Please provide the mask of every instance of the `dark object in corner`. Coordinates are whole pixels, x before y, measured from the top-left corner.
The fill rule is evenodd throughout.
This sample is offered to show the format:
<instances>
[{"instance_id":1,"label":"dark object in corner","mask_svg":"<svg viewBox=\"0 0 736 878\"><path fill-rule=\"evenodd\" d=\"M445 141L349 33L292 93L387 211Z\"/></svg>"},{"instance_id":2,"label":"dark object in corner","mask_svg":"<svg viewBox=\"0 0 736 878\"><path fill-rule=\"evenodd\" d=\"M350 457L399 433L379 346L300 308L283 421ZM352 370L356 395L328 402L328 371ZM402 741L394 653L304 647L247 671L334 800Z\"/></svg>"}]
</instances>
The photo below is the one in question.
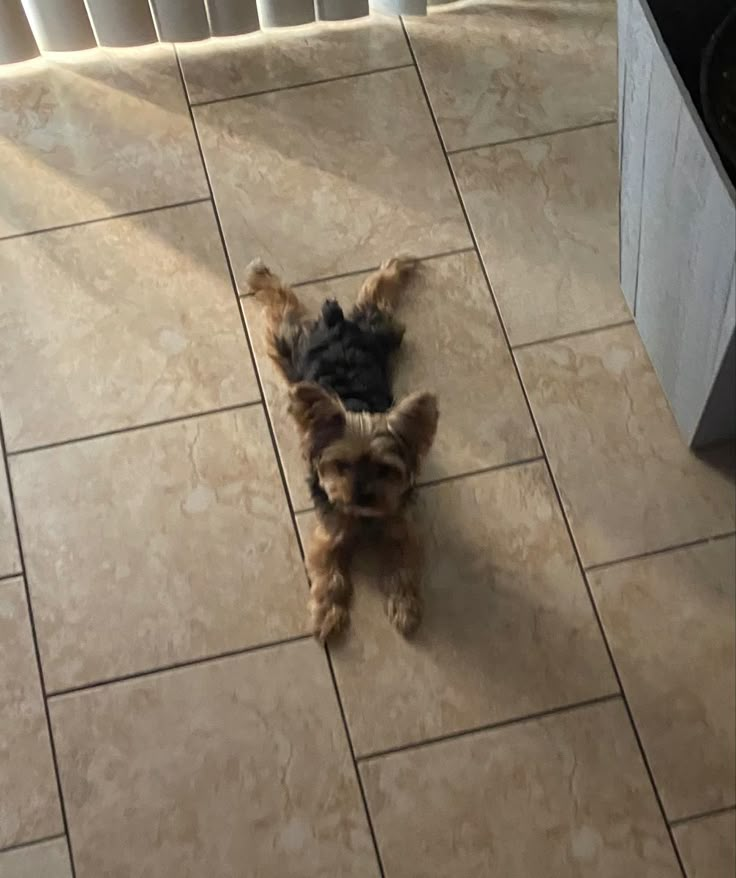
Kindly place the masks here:
<instances>
[{"instance_id":1,"label":"dark object in corner","mask_svg":"<svg viewBox=\"0 0 736 878\"><path fill-rule=\"evenodd\" d=\"M708 130L723 161L724 167L732 182L736 187L736 166L728 160L727 153L720 143L711 123L707 120L701 88L701 79L705 53L718 29L734 9L734 0L641 0L648 6L662 39L703 123Z\"/></svg>"},{"instance_id":2,"label":"dark object in corner","mask_svg":"<svg viewBox=\"0 0 736 878\"><path fill-rule=\"evenodd\" d=\"M736 179L736 5L723 20L714 33L703 55L700 78L700 92L705 123L732 179Z\"/></svg>"}]
</instances>

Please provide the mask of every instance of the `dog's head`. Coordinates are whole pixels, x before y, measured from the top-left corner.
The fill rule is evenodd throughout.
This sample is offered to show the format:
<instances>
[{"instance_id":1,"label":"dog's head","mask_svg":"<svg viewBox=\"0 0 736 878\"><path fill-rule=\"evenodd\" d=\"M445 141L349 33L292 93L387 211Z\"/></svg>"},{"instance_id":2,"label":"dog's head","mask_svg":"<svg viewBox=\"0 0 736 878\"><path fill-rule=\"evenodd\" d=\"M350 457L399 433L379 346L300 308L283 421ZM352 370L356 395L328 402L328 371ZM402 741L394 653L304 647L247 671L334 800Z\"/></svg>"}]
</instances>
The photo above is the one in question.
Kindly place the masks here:
<instances>
[{"instance_id":1,"label":"dog's head","mask_svg":"<svg viewBox=\"0 0 736 878\"><path fill-rule=\"evenodd\" d=\"M414 483L421 461L431 447L437 427L438 413L436 398L428 393L417 393L403 399L390 410L383 414L356 413L347 411L337 397L316 384L302 383L292 386L290 411L298 426L305 454L331 504L346 514L370 517L383 517L398 513Z\"/></svg>"}]
</instances>

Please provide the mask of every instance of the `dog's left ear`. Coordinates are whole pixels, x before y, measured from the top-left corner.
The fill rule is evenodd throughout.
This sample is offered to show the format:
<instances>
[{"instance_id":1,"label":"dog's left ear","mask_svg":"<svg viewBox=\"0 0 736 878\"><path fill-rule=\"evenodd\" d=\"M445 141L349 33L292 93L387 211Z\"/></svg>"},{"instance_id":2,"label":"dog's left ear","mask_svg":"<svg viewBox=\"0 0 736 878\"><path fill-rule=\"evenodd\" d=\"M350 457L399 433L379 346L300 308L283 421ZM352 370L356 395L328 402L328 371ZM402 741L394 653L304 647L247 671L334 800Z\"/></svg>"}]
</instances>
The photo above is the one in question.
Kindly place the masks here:
<instances>
[{"instance_id":1,"label":"dog's left ear","mask_svg":"<svg viewBox=\"0 0 736 878\"><path fill-rule=\"evenodd\" d=\"M439 414L436 396L429 393L415 393L403 399L388 413L387 422L389 430L405 444L417 459L422 458L429 450L433 442L436 432Z\"/></svg>"},{"instance_id":2,"label":"dog's left ear","mask_svg":"<svg viewBox=\"0 0 736 878\"><path fill-rule=\"evenodd\" d=\"M289 411L294 418L302 438L306 453L311 457L319 455L324 448L343 434L345 426L345 411L339 399L333 394L316 384L302 381L290 388L290 402Z\"/></svg>"}]
</instances>

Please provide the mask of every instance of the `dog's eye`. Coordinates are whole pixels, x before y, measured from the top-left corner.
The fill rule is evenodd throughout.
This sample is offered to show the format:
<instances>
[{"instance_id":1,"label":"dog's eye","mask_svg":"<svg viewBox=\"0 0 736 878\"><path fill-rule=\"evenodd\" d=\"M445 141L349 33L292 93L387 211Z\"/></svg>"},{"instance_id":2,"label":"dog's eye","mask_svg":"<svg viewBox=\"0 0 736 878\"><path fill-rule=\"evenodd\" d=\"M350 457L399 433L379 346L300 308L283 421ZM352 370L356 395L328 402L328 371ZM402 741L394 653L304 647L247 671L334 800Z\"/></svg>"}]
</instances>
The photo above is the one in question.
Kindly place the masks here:
<instances>
[{"instance_id":1,"label":"dog's eye","mask_svg":"<svg viewBox=\"0 0 736 878\"><path fill-rule=\"evenodd\" d=\"M379 464L377 468L377 475L379 479L398 480L401 476L400 471L395 467L385 464Z\"/></svg>"},{"instance_id":2,"label":"dog's eye","mask_svg":"<svg viewBox=\"0 0 736 878\"><path fill-rule=\"evenodd\" d=\"M334 468L339 475L345 475L351 467L348 462L341 460L337 460L333 462Z\"/></svg>"}]
</instances>

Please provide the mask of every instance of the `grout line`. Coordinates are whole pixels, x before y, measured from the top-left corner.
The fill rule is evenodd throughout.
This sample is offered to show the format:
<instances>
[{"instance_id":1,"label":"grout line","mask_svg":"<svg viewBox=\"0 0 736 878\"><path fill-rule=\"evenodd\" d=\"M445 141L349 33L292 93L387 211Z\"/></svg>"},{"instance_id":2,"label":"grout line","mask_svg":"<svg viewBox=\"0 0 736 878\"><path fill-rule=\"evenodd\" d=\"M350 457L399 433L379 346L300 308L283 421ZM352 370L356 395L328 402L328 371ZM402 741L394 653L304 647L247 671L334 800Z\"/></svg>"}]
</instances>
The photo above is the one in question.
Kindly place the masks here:
<instances>
[{"instance_id":1,"label":"grout line","mask_svg":"<svg viewBox=\"0 0 736 878\"><path fill-rule=\"evenodd\" d=\"M563 503L561 493L554 476L534 413L522 381L522 387L543 452L551 484L556 497L562 520L568 535L590 604L614 675L622 695L623 702L645 771L648 777L652 791L681 873L682 878L687 878L687 874L673 835L659 790L631 708L621 678L590 583ZM519 371L519 381L521 376Z\"/></svg>"},{"instance_id":2,"label":"grout line","mask_svg":"<svg viewBox=\"0 0 736 878\"><path fill-rule=\"evenodd\" d=\"M252 98L310 87L339 81L359 78L375 74L410 68L414 66L412 63L386 66L354 73L335 76L283 86L250 92L224 97L189 103L191 108L198 108L231 101ZM189 98L185 88L185 93Z\"/></svg>"},{"instance_id":3,"label":"grout line","mask_svg":"<svg viewBox=\"0 0 736 878\"><path fill-rule=\"evenodd\" d=\"M666 811L645 749L629 703L615 659L612 647L609 642L587 574L563 503L561 493L554 476L534 413L522 381L522 387L539 440L542 449L545 455L545 460L551 484L556 497L562 520L566 529L592 610L614 675L622 695L622 699L646 774L674 853L682 878L687 878L687 874L668 821ZM521 375L519 371L519 379L521 382Z\"/></svg>"},{"instance_id":4,"label":"grout line","mask_svg":"<svg viewBox=\"0 0 736 878\"><path fill-rule=\"evenodd\" d=\"M53 766L61 817L69 855L71 878L76 878L76 871L67 815L63 793L56 749L51 721L44 675L30 591L25 574L22 578L37 667L38 677L40 684L47 731ZM0 449L7 482L7 489L14 531L22 570L26 570L25 560L20 531L16 504L5 441L2 419L0 417Z\"/></svg>"},{"instance_id":5,"label":"grout line","mask_svg":"<svg viewBox=\"0 0 736 878\"><path fill-rule=\"evenodd\" d=\"M304 286L328 282L336 280L358 276L362 274L367 274L378 270L379 266L371 266L371 267L352 270L346 272L319 277L296 282L289 285L293 288L304 287ZM251 293L245 295L254 295Z\"/></svg>"},{"instance_id":6,"label":"grout line","mask_svg":"<svg viewBox=\"0 0 736 878\"><path fill-rule=\"evenodd\" d=\"M278 469L294 533L302 559L304 559L304 549L286 476L263 387L260 373L243 308L239 307L243 331L248 343L254 371L263 403L263 408ZM329 651L325 645L325 654L352 762L357 784L363 805L366 821L371 837L381 878L386 878L359 770ZM210 191L216 220L236 302L240 303L240 298L215 199L191 104L189 104L190 117L206 178ZM183 90L186 98L187 93L181 61L178 52L175 47L175 53ZM363 272L353 272L358 275ZM409 67L414 65L403 65Z\"/></svg>"},{"instance_id":7,"label":"grout line","mask_svg":"<svg viewBox=\"0 0 736 878\"><path fill-rule=\"evenodd\" d=\"M303 281L299 281L289 285L293 288L302 287L308 285L327 282L373 272L378 270L381 267L377 265L366 268L363 268L342 273L325 276ZM475 251L472 246L461 247L425 256L418 256L414 257L420 263ZM247 293L240 297L252 296L252 293Z\"/></svg>"},{"instance_id":8,"label":"grout line","mask_svg":"<svg viewBox=\"0 0 736 878\"><path fill-rule=\"evenodd\" d=\"M498 471L521 466L536 462L544 461L544 456L540 454L534 456L506 462L452 475L444 476L426 481L419 482L416 486L416 490L420 491L424 489L441 485Z\"/></svg>"},{"instance_id":9,"label":"grout line","mask_svg":"<svg viewBox=\"0 0 736 878\"><path fill-rule=\"evenodd\" d=\"M546 460L542 454L534 456L492 465L465 472L440 477L426 481L418 482L415 487L417 491L441 485L450 482L458 481L502 470L521 466ZM311 506L294 510L296 516L316 511L314 506Z\"/></svg>"},{"instance_id":10,"label":"grout line","mask_svg":"<svg viewBox=\"0 0 736 878\"><path fill-rule=\"evenodd\" d=\"M92 441L118 435L150 429L160 426L182 422L257 406L263 402L260 398L251 401L234 404L217 408L169 418L101 432L18 449L7 452L7 456L11 457L39 452L84 442Z\"/></svg>"},{"instance_id":11,"label":"grout line","mask_svg":"<svg viewBox=\"0 0 736 878\"><path fill-rule=\"evenodd\" d=\"M511 347L507 328L504 322L473 227L466 209L450 158L444 147L439 125L423 79L417 64L417 72L421 88L435 128L438 140L443 151L452 182L482 269L491 300L494 305L501 329L512 360L518 381L543 454L548 474L557 502L595 618L617 682L634 736L663 822L666 828L682 877L687 878L685 869L668 822L660 794L629 705L614 658L612 650L607 638L568 518L565 511L560 491L557 485L542 437L514 352ZM409 50L416 63L416 57L402 17L401 22Z\"/></svg>"},{"instance_id":12,"label":"grout line","mask_svg":"<svg viewBox=\"0 0 736 878\"><path fill-rule=\"evenodd\" d=\"M245 316L239 302L238 289L223 231L193 111L189 101L179 54L175 46L174 50L182 87L189 110L190 118L206 179L210 192L216 221L236 303L238 304L243 332L247 342L254 371L263 403L263 410L282 484L284 495L300 554L304 559L304 550L288 485L284 468L264 392L260 374ZM330 655L325 646L325 653L347 741L368 827L370 832L381 878L385 878L383 867L354 751L335 678Z\"/></svg>"},{"instance_id":13,"label":"grout line","mask_svg":"<svg viewBox=\"0 0 736 878\"><path fill-rule=\"evenodd\" d=\"M736 803L729 805L720 807L701 812L688 816L671 820L669 825L673 828L703 819L715 817L732 812L736 809Z\"/></svg>"},{"instance_id":14,"label":"grout line","mask_svg":"<svg viewBox=\"0 0 736 878\"><path fill-rule=\"evenodd\" d=\"M504 146L527 141L569 133L603 126L616 123L616 117L608 119L547 131L511 138L464 147L451 150L447 150L447 154L452 156L468 152L489 148Z\"/></svg>"},{"instance_id":15,"label":"grout line","mask_svg":"<svg viewBox=\"0 0 736 878\"><path fill-rule=\"evenodd\" d=\"M632 555L590 565L585 568L586 572L594 572L624 563L640 560L689 548L706 544L713 541L723 540L736 535L736 531L732 531L723 532L685 542L678 543Z\"/></svg>"},{"instance_id":16,"label":"grout line","mask_svg":"<svg viewBox=\"0 0 736 878\"><path fill-rule=\"evenodd\" d=\"M203 196L194 199L148 208L144 208L111 215L38 229L31 230L0 237L0 243L7 241L68 229L86 226L104 222L147 214L182 207L204 203L210 200L210 196Z\"/></svg>"},{"instance_id":17,"label":"grout line","mask_svg":"<svg viewBox=\"0 0 736 878\"><path fill-rule=\"evenodd\" d=\"M669 836L672 849L680 870L682 878L687 878L687 874L674 838L654 775L628 700L618 668L594 596L562 499L561 493L556 481L541 434L539 427L512 350L512 356L522 388L539 441L544 454L548 473L564 526L566 530L601 637L612 670L622 695L622 699L646 774L664 825Z\"/></svg>"},{"instance_id":18,"label":"grout line","mask_svg":"<svg viewBox=\"0 0 736 878\"><path fill-rule=\"evenodd\" d=\"M622 699L620 691L536 712L456 731L405 744L370 752L357 758L359 762L368 761L406 752L449 741L470 737L475 735L533 722L563 714L576 711Z\"/></svg>"},{"instance_id":19,"label":"grout line","mask_svg":"<svg viewBox=\"0 0 736 878\"><path fill-rule=\"evenodd\" d=\"M543 338L528 342L524 342L513 346L511 351L519 351L539 345L552 343L569 339L585 336L634 324L633 317L613 323L586 329L569 332L554 336Z\"/></svg>"},{"instance_id":20,"label":"grout line","mask_svg":"<svg viewBox=\"0 0 736 878\"><path fill-rule=\"evenodd\" d=\"M358 787L360 794L369 831L373 845L381 878L385 878L385 872L380 853L377 836L374 827L358 763L351 737L348 723L334 669L329 647L325 645L325 652L334 690L346 737Z\"/></svg>"},{"instance_id":21,"label":"grout line","mask_svg":"<svg viewBox=\"0 0 736 878\"><path fill-rule=\"evenodd\" d=\"M51 835L42 837L28 841L20 842L8 845L8 846L0 848L0 855L21 849L23 849L53 841L62 839L67 840L63 832Z\"/></svg>"},{"instance_id":22,"label":"grout line","mask_svg":"<svg viewBox=\"0 0 736 878\"><path fill-rule=\"evenodd\" d=\"M23 575L22 571L12 573L4 574L0 577L0 585L4 583L20 577Z\"/></svg>"},{"instance_id":23,"label":"grout line","mask_svg":"<svg viewBox=\"0 0 736 878\"><path fill-rule=\"evenodd\" d=\"M275 434L262 383L257 361L238 293L238 287L224 233L205 157L191 104L189 102L181 61L177 47L174 45L174 53L180 78L180 82L189 113L192 128L213 207L214 216L240 320L242 331L248 347L251 363L259 392L265 419L275 456L288 509L295 527L294 511L288 488L285 472L278 450Z\"/></svg>"},{"instance_id":24,"label":"grout line","mask_svg":"<svg viewBox=\"0 0 736 878\"><path fill-rule=\"evenodd\" d=\"M51 699L61 698L143 678L198 666L244 655L311 639L311 635L306 633L291 636L268 642L255 644L218 653L172 663L152 668L98 680L88 683L56 690L49 691L47 697Z\"/></svg>"}]
</instances>

